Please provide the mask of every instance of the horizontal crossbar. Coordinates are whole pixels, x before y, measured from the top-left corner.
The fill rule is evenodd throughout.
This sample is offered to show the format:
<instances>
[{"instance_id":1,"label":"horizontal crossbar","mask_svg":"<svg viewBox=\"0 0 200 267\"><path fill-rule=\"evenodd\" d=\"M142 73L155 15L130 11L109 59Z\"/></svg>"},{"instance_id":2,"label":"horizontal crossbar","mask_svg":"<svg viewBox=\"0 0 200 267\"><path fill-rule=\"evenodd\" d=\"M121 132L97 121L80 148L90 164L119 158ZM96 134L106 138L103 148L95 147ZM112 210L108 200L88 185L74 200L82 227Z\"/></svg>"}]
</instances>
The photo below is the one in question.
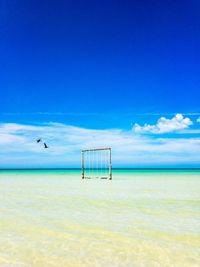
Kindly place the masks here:
<instances>
[{"instance_id":1,"label":"horizontal crossbar","mask_svg":"<svg viewBox=\"0 0 200 267\"><path fill-rule=\"evenodd\" d=\"M102 150L111 150L111 148L95 148L91 149L87 149L81 151L83 152L95 151Z\"/></svg>"}]
</instances>

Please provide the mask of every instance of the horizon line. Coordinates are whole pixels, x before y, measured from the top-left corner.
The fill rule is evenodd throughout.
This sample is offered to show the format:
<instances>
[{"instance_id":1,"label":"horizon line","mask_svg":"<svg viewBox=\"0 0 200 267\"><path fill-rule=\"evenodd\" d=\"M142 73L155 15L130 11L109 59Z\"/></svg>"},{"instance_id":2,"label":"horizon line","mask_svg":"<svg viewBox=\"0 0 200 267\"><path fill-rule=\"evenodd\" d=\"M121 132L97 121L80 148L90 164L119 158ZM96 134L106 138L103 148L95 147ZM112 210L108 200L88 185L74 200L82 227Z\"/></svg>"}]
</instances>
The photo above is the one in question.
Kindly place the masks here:
<instances>
[{"instance_id":1,"label":"horizon line","mask_svg":"<svg viewBox=\"0 0 200 267\"><path fill-rule=\"evenodd\" d=\"M112 168L112 170L200 170L200 167L115 167L117 168ZM5 170L81 170L81 167L72 167L68 168L0 168L0 171Z\"/></svg>"}]
</instances>

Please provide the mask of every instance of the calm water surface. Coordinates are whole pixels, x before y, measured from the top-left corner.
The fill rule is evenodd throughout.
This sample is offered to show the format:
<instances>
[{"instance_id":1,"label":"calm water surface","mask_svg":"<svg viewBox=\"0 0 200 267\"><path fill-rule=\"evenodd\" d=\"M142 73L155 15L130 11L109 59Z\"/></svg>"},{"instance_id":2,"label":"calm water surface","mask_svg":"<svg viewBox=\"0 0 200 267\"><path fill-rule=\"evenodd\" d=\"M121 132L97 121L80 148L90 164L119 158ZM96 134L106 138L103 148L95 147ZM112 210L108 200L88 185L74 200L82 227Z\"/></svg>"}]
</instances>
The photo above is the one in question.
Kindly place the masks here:
<instances>
[{"instance_id":1,"label":"calm water surface","mask_svg":"<svg viewBox=\"0 0 200 267\"><path fill-rule=\"evenodd\" d=\"M12 171L0 171L0 267L107 267L162 266L187 267L192 266L196 267L200 266L200 171L144 171L122 170L114 171L113 181L96 179L80 180L81 175L79 170L51 171Z\"/></svg>"}]
</instances>

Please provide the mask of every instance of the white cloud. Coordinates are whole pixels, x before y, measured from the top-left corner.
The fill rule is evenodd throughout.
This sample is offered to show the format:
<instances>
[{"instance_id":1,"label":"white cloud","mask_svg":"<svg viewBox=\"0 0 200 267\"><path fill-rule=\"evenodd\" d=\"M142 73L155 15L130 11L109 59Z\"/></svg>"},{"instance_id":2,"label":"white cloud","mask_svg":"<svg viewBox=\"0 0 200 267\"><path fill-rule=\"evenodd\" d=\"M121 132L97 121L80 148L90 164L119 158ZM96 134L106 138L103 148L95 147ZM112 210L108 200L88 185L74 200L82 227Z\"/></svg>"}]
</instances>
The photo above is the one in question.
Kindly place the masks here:
<instances>
[{"instance_id":1,"label":"white cloud","mask_svg":"<svg viewBox=\"0 0 200 267\"><path fill-rule=\"evenodd\" d=\"M176 114L174 113L156 113L149 112L147 113L139 113L136 115L149 116L173 116ZM192 112L189 112L185 113L181 113L182 115L189 116L199 116L200 114L199 112L194 112L196 113Z\"/></svg>"},{"instance_id":2,"label":"white cloud","mask_svg":"<svg viewBox=\"0 0 200 267\"><path fill-rule=\"evenodd\" d=\"M190 118L184 118L182 114L176 114L172 119L168 119L164 117L162 117L157 121L156 125L145 124L144 126L140 126L140 125L136 123L133 128L134 131L138 133L152 133L157 134L174 132L186 129L191 125L193 124Z\"/></svg>"},{"instance_id":3,"label":"white cloud","mask_svg":"<svg viewBox=\"0 0 200 267\"><path fill-rule=\"evenodd\" d=\"M197 120L197 122L200 122L200 116Z\"/></svg>"},{"instance_id":4,"label":"white cloud","mask_svg":"<svg viewBox=\"0 0 200 267\"><path fill-rule=\"evenodd\" d=\"M200 164L200 138L160 138L157 134L157 138L150 136L144 136L136 134L132 131L125 131L118 129L110 129L102 130L81 128L58 123L51 123L39 125L29 125L9 123L0 124L0 167L76 167L80 167L80 151L87 148L107 146L112 147L113 155L113 163L114 167L121 166L133 166L142 167L147 165L151 166L184 164ZM49 145L49 149L44 149L42 144L37 144L35 139L42 137L45 142ZM185 120L178 114L175 119L179 122ZM185 123L188 124L186 119Z\"/></svg>"}]
</instances>

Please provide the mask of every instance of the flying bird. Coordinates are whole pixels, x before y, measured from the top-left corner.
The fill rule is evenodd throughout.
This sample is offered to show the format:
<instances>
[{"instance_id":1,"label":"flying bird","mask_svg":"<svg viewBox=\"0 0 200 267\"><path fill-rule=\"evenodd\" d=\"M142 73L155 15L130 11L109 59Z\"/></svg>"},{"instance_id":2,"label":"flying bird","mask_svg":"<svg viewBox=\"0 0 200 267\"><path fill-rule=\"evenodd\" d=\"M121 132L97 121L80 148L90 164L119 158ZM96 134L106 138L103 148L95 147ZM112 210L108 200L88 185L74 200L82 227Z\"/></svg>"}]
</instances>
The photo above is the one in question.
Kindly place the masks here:
<instances>
[{"instance_id":1,"label":"flying bird","mask_svg":"<svg viewBox=\"0 0 200 267\"><path fill-rule=\"evenodd\" d=\"M36 140L37 143L41 142L42 139L40 138Z\"/></svg>"},{"instance_id":2,"label":"flying bird","mask_svg":"<svg viewBox=\"0 0 200 267\"><path fill-rule=\"evenodd\" d=\"M44 144L44 148L48 148L47 144L45 142Z\"/></svg>"}]
</instances>

